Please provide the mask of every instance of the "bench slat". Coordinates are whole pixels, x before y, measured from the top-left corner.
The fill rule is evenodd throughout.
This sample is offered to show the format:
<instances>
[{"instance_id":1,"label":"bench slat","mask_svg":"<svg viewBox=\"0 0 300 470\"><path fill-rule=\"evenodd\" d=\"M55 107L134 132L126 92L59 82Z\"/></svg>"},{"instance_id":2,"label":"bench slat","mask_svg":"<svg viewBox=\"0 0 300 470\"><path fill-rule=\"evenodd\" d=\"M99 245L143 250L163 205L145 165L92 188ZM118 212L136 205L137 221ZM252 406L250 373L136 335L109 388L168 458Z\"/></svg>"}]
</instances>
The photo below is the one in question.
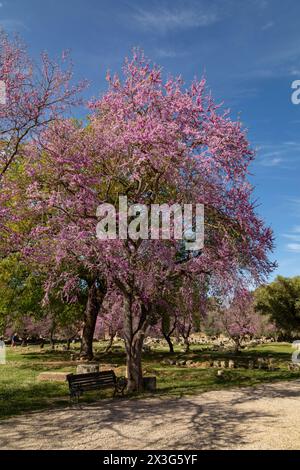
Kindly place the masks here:
<instances>
[{"instance_id":1,"label":"bench slat","mask_svg":"<svg viewBox=\"0 0 300 470\"><path fill-rule=\"evenodd\" d=\"M111 382L115 382L115 379L111 377L104 378L100 377L102 378L98 377L100 378L91 378L87 380L87 379L76 380L72 380L71 382L72 384L81 383L99 382L104 382L108 381Z\"/></svg>"},{"instance_id":2,"label":"bench slat","mask_svg":"<svg viewBox=\"0 0 300 470\"><path fill-rule=\"evenodd\" d=\"M82 374L69 374L67 377L70 379L76 379L80 380L81 379L85 379L99 377L107 377L105 376L111 377L115 377L115 373L112 371L104 371L102 372L98 372Z\"/></svg>"},{"instance_id":3,"label":"bench slat","mask_svg":"<svg viewBox=\"0 0 300 470\"><path fill-rule=\"evenodd\" d=\"M114 386L115 384L115 382L113 381L108 381L104 382L97 382L81 383L73 384L72 383L71 388L76 388L92 386L100 386L109 385Z\"/></svg>"},{"instance_id":4,"label":"bench slat","mask_svg":"<svg viewBox=\"0 0 300 470\"><path fill-rule=\"evenodd\" d=\"M115 380L115 377L92 377L88 378L84 378L80 379L75 378L70 380L70 382L75 383L77 382L80 383L94 381L108 380L113 381Z\"/></svg>"}]
</instances>

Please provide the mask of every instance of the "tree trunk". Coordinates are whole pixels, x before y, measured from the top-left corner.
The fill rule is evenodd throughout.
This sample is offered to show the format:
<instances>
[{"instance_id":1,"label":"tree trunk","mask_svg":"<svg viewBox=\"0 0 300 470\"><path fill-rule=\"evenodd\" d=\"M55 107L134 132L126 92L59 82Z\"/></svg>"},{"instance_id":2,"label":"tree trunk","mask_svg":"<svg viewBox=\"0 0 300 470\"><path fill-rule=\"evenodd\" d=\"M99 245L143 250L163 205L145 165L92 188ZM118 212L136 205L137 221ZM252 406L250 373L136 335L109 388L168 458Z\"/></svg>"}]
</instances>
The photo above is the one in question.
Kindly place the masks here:
<instances>
[{"instance_id":1,"label":"tree trunk","mask_svg":"<svg viewBox=\"0 0 300 470\"><path fill-rule=\"evenodd\" d=\"M87 302L84 315L84 324L81 343L80 357L84 358L88 360L92 360L94 356L93 351L93 340L95 329L97 317L104 298L106 293L106 286L104 282L100 282L97 278L89 288Z\"/></svg>"},{"instance_id":2,"label":"tree trunk","mask_svg":"<svg viewBox=\"0 0 300 470\"><path fill-rule=\"evenodd\" d=\"M174 353L174 348L173 344L171 340L171 336L164 333L163 334L163 335L169 347L169 353L172 354Z\"/></svg>"},{"instance_id":3,"label":"tree trunk","mask_svg":"<svg viewBox=\"0 0 300 470\"><path fill-rule=\"evenodd\" d=\"M55 341L54 337L56 326L54 322L53 322L51 327L50 334L50 342L51 350L54 350L55 348Z\"/></svg>"},{"instance_id":4,"label":"tree trunk","mask_svg":"<svg viewBox=\"0 0 300 470\"><path fill-rule=\"evenodd\" d=\"M124 296L124 336L127 361L126 365L127 371L127 391L132 392L139 392L143 390L142 356L142 351L144 336L148 326L147 321L147 310L145 306L141 305L141 315L137 329L133 330L132 298L132 296L128 294Z\"/></svg>"},{"instance_id":5,"label":"tree trunk","mask_svg":"<svg viewBox=\"0 0 300 470\"><path fill-rule=\"evenodd\" d=\"M241 343L240 345L240 341L239 339L235 339L234 337L235 346L234 353L236 354L240 354L241 350L240 352Z\"/></svg>"},{"instance_id":6,"label":"tree trunk","mask_svg":"<svg viewBox=\"0 0 300 470\"><path fill-rule=\"evenodd\" d=\"M139 335L135 335L135 336L130 343L126 345L127 361L127 381L128 379L127 387L128 392L139 392L143 390L143 384L142 361L142 356L143 336Z\"/></svg>"},{"instance_id":7,"label":"tree trunk","mask_svg":"<svg viewBox=\"0 0 300 470\"><path fill-rule=\"evenodd\" d=\"M184 337L185 353L188 353L190 349L189 337L188 339L188 337Z\"/></svg>"},{"instance_id":8,"label":"tree trunk","mask_svg":"<svg viewBox=\"0 0 300 470\"><path fill-rule=\"evenodd\" d=\"M190 346L189 339L192 328L192 326L190 323L186 330L183 327L182 336L183 340L185 349L185 353L188 353L190 349Z\"/></svg>"},{"instance_id":9,"label":"tree trunk","mask_svg":"<svg viewBox=\"0 0 300 470\"><path fill-rule=\"evenodd\" d=\"M117 335L115 333L110 335L109 343L106 348L105 351L105 352L109 352L111 350L115 336Z\"/></svg>"}]
</instances>

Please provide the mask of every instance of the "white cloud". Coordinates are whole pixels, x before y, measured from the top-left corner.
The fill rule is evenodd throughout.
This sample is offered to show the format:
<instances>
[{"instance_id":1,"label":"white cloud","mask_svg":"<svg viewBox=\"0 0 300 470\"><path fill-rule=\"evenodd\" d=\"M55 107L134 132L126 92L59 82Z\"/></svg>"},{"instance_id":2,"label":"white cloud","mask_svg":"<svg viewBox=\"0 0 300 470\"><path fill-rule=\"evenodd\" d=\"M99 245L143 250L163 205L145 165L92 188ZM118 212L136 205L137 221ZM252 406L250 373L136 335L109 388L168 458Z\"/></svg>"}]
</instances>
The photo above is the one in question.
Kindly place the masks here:
<instances>
[{"instance_id":1,"label":"white cloud","mask_svg":"<svg viewBox=\"0 0 300 470\"><path fill-rule=\"evenodd\" d=\"M270 29L274 27L275 23L272 21L270 21L266 23L262 26L261 30L262 28L262 31L265 31Z\"/></svg>"},{"instance_id":2,"label":"white cloud","mask_svg":"<svg viewBox=\"0 0 300 470\"><path fill-rule=\"evenodd\" d=\"M11 32L19 31L21 29L27 29L26 25L21 21L16 19L0 19L0 28L2 28L6 31Z\"/></svg>"},{"instance_id":3,"label":"white cloud","mask_svg":"<svg viewBox=\"0 0 300 470\"><path fill-rule=\"evenodd\" d=\"M300 69L298 68L292 68L290 71L290 75L293 76L299 77L300 75Z\"/></svg>"},{"instance_id":4,"label":"white cloud","mask_svg":"<svg viewBox=\"0 0 300 470\"><path fill-rule=\"evenodd\" d=\"M158 48L160 49L156 49L154 53L156 57L164 59L164 58L168 59L184 57L187 55L187 52L176 51L176 50L164 48Z\"/></svg>"},{"instance_id":5,"label":"white cloud","mask_svg":"<svg viewBox=\"0 0 300 470\"><path fill-rule=\"evenodd\" d=\"M264 159L261 161L261 165L268 167L274 167L279 165L283 160L284 159L277 157L275 157L271 159Z\"/></svg>"},{"instance_id":6,"label":"white cloud","mask_svg":"<svg viewBox=\"0 0 300 470\"><path fill-rule=\"evenodd\" d=\"M208 26L216 22L219 18L215 11L202 10L198 4L197 7L181 8L170 8L162 7L154 9L144 9L138 8L134 16L135 21L145 30L157 31L162 33L173 30L183 30L193 28Z\"/></svg>"},{"instance_id":7,"label":"white cloud","mask_svg":"<svg viewBox=\"0 0 300 470\"><path fill-rule=\"evenodd\" d=\"M286 245L286 246L288 250L289 251L295 253L300 253L300 243L290 243Z\"/></svg>"},{"instance_id":8,"label":"white cloud","mask_svg":"<svg viewBox=\"0 0 300 470\"><path fill-rule=\"evenodd\" d=\"M257 160L260 165L268 167L274 167L279 165L283 168L288 169L293 169L298 164L300 151L300 142L296 141L285 141L275 144L267 144L269 143L260 144L257 149Z\"/></svg>"},{"instance_id":9,"label":"white cloud","mask_svg":"<svg viewBox=\"0 0 300 470\"><path fill-rule=\"evenodd\" d=\"M285 245L285 248L290 252L296 253L300 253L300 226L298 225L292 228L290 232L282 235L285 239L290 240L290 242Z\"/></svg>"},{"instance_id":10,"label":"white cloud","mask_svg":"<svg viewBox=\"0 0 300 470\"><path fill-rule=\"evenodd\" d=\"M297 242L299 242L300 244L300 236L295 234L283 234L283 237L290 240Z\"/></svg>"}]
</instances>

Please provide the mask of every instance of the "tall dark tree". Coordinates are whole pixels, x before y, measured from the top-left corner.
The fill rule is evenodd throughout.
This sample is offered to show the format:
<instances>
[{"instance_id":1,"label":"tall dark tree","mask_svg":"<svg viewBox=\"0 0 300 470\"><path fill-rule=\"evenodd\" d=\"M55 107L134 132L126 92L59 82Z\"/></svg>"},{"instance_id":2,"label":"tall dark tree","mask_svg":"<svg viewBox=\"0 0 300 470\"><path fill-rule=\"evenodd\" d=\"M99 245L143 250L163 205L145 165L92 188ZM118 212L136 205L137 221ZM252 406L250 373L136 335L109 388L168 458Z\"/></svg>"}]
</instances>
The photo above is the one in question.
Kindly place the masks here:
<instances>
[{"instance_id":1,"label":"tall dark tree","mask_svg":"<svg viewBox=\"0 0 300 470\"><path fill-rule=\"evenodd\" d=\"M255 309L261 313L269 315L270 319L286 334L290 336L294 333L300 333L300 276L289 278L281 276L278 276L271 284L262 286L255 291Z\"/></svg>"}]
</instances>

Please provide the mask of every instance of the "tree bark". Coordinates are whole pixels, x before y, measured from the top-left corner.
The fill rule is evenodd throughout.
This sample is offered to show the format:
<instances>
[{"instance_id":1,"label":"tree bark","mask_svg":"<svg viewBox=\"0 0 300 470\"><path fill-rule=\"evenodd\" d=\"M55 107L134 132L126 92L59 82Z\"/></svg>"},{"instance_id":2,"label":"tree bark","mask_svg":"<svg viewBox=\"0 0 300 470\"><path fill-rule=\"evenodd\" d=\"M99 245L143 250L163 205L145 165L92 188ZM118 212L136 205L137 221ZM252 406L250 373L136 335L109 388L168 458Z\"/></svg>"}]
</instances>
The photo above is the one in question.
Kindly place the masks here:
<instances>
[{"instance_id":1,"label":"tree bark","mask_svg":"<svg viewBox=\"0 0 300 470\"><path fill-rule=\"evenodd\" d=\"M235 339L234 337L235 346L234 353L236 354L240 354L241 351L240 350L241 346L240 341L239 339Z\"/></svg>"},{"instance_id":2,"label":"tree bark","mask_svg":"<svg viewBox=\"0 0 300 470\"><path fill-rule=\"evenodd\" d=\"M106 284L103 280L95 279L92 284L89 288L87 302L84 315L84 324L81 343L80 357L84 358L88 360L92 360L94 356L93 349L93 340L95 329L97 317L104 298L106 293Z\"/></svg>"},{"instance_id":3,"label":"tree bark","mask_svg":"<svg viewBox=\"0 0 300 470\"><path fill-rule=\"evenodd\" d=\"M187 329L187 330L182 332L182 336L184 343L185 349L185 353L188 353L190 349L190 344L189 339L192 328L192 325L190 324Z\"/></svg>"},{"instance_id":4,"label":"tree bark","mask_svg":"<svg viewBox=\"0 0 300 470\"><path fill-rule=\"evenodd\" d=\"M116 333L112 334L111 333L109 340L109 342L105 350L106 353L110 351L112 347L114 339L116 335Z\"/></svg>"},{"instance_id":5,"label":"tree bark","mask_svg":"<svg viewBox=\"0 0 300 470\"><path fill-rule=\"evenodd\" d=\"M163 335L169 347L169 353L172 354L174 353L174 348L173 344L171 340L171 336L166 334L163 331Z\"/></svg>"},{"instance_id":6,"label":"tree bark","mask_svg":"<svg viewBox=\"0 0 300 470\"><path fill-rule=\"evenodd\" d=\"M127 391L132 392L139 392L143 390L143 384L142 361L142 354L143 338L140 333L134 337L129 344L126 345L127 361L127 381L128 379L127 387Z\"/></svg>"},{"instance_id":7,"label":"tree bark","mask_svg":"<svg viewBox=\"0 0 300 470\"><path fill-rule=\"evenodd\" d=\"M148 312L145 306L141 304L141 314L137 328L134 331L133 324L132 304L133 298L129 293L124 296L124 333L125 345L127 360L126 366L127 372L127 392L139 392L143 390L142 356L142 350L144 338L148 325L147 320Z\"/></svg>"},{"instance_id":8,"label":"tree bark","mask_svg":"<svg viewBox=\"0 0 300 470\"><path fill-rule=\"evenodd\" d=\"M53 322L51 326L50 335L50 342L51 350L54 351L55 349L55 341L54 337L56 326L57 325Z\"/></svg>"},{"instance_id":9,"label":"tree bark","mask_svg":"<svg viewBox=\"0 0 300 470\"><path fill-rule=\"evenodd\" d=\"M189 337L188 339L188 337L184 337L185 353L188 353L190 349Z\"/></svg>"}]
</instances>

